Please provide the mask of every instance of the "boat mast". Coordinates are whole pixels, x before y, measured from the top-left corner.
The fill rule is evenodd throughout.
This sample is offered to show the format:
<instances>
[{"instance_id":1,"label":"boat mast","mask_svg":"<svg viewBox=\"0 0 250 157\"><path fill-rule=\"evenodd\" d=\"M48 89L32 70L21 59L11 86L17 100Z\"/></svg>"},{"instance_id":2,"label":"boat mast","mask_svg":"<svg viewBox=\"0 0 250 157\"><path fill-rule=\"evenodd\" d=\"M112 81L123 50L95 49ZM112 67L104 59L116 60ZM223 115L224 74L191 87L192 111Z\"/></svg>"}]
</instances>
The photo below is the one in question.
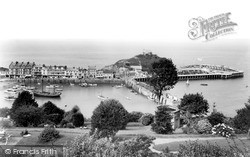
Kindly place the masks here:
<instances>
[{"instance_id":1,"label":"boat mast","mask_svg":"<svg viewBox=\"0 0 250 157\"><path fill-rule=\"evenodd\" d=\"M43 92L43 77L42 79L42 94Z\"/></svg>"}]
</instances>

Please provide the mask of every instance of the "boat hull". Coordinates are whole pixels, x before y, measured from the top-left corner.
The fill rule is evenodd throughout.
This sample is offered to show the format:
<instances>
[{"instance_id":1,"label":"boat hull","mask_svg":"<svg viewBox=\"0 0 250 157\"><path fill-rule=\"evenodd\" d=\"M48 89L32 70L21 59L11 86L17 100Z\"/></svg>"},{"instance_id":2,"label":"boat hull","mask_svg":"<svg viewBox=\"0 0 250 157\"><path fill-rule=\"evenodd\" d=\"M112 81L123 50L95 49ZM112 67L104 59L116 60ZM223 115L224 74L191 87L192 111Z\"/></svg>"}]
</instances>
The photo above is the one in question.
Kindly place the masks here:
<instances>
[{"instance_id":1,"label":"boat hull","mask_svg":"<svg viewBox=\"0 0 250 157\"><path fill-rule=\"evenodd\" d=\"M56 98L60 97L61 93L59 92L52 93L48 92L36 92L38 91L34 92L34 96L41 97L45 97Z\"/></svg>"}]
</instances>

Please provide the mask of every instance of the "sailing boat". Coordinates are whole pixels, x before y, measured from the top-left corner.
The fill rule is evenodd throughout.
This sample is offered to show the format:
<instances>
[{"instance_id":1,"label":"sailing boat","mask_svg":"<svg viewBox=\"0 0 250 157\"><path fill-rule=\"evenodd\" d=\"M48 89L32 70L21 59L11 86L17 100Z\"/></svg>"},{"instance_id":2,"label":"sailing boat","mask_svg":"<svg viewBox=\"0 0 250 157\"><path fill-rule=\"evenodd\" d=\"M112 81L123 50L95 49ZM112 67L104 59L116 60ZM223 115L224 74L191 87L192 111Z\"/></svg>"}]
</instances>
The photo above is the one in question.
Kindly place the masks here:
<instances>
[{"instance_id":1,"label":"sailing boat","mask_svg":"<svg viewBox=\"0 0 250 157\"><path fill-rule=\"evenodd\" d=\"M34 96L41 97L48 97L53 98L60 97L61 93L62 92L56 92L55 89L53 89L54 91L53 92L49 92L43 91L43 79L42 81L42 91L34 91Z\"/></svg>"},{"instance_id":2,"label":"sailing boat","mask_svg":"<svg viewBox=\"0 0 250 157\"><path fill-rule=\"evenodd\" d=\"M108 99L108 97L103 96L101 92L98 96L99 99L104 100Z\"/></svg>"},{"instance_id":3,"label":"sailing boat","mask_svg":"<svg viewBox=\"0 0 250 157\"><path fill-rule=\"evenodd\" d=\"M186 84L188 87L189 83L189 80L187 79Z\"/></svg>"}]
</instances>

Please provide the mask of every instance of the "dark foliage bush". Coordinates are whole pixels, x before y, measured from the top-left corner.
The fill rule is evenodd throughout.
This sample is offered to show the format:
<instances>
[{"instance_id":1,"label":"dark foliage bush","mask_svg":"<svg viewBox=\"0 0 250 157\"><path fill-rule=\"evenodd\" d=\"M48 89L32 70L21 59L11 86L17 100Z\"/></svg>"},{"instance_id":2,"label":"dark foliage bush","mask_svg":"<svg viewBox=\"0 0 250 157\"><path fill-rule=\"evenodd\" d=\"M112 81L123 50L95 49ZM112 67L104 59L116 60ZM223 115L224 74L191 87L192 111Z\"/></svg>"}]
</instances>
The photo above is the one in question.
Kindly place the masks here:
<instances>
[{"instance_id":1,"label":"dark foliage bush","mask_svg":"<svg viewBox=\"0 0 250 157\"><path fill-rule=\"evenodd\" d=\"M25 91L21 92L15 100L12 105L11 111L12 113L16 111L16 109L17 109L22 106L29 106L38 107L38 105L36 101L34 101L36 100L32 98L32 93L31 95L28 91Z\"/></svg>"},{"instance_id":2,"label":"dark foliage bush","mask_svg":"<svg viewBox=\"0 0 250 157\"><path fill-rule=\"evenodd\" d=\"M27 129L23 131L20 133L21 136L26 135L30 134L29 133Z\"/></svg>"},{"instance_id":3,"label":"dark foliage bush","mask_svg":"<svg viewBox=\"0 0 250 157\"><path fill-rule=\"evenodd\" d=\"M62 127L68 123L70 122L68 121L64 119L63 119L60 124L61 128Z\"/></svg>"},{"instance_id":4,"label":"dark foliage bush","mask_svg":"<svg viewBox=\"0 0 250 157\"><path fill-rule=\"evenodd\" d=\"M59 124L60 123L62 119L62 115L56 113L54 114L44 115L44 118L46 118L45 122L46 121L45 123L48 122L55 124Z\"/></svg>"},{"instance_id":5,"label":"dark foliage bush","mask_svg":"<svg viewBox=\"0 0 250 157\"><path fill-rule=\"evenodd\" d=\"M153 123L154 121L154 115L152 114L147 113L143 115L140 119L141 123L145 126L147 126Z\"/></svg>"},{"instance_id":6,"label":"dark foliage bush","mask_svg":"<svg viewBox=\"0 0 250 157\"><path fill-rule=\"evenodd\" d=\"M46 127L41 133L38 138L40 140L38 141L43 143L53 141L57 139L58 137L59 139L59 130L58 132L55 128L51 127Z\"/></svg>"},{"instance_id":7,"label":"dark foliage bush","mask_svg":"<svg viewBox=\"0 0 250 157\"><path fill-rule=\"evenodd\" d=\"M23 107L19 107L18 110L15 111L15 114L12 115L12 117L15 121L15 125L17 126L28 127L28 126L33 127L31 126L35 127L41 124L43 115L41 111L38 107L30 106L21 106Z\"/></svg>"},{"instance_id":8,"label":"dark foliage bush","mask_svg":"<svg viewBox=\"0 0 250 157\"><path fill-rule=\"evenodd\" d=\"M64 117L63 120L73 123L76 127L81 126L85 125L84 124L84 117L81 112L79 107L78 106L74 106L70 111L64 113Z\"/></svg>"},{"instance_id":9,"label":"dark foliage bush","mask_svg":"<svg viewBox=\"0 0 250 157\"><path fill-rule=\"evenodd\" d=\"M72 117L72 122L75 127L79 127L84 125L84 117L82 113L77 112L73 114Z\"/></svg>"},{"instance_id":10,"label":"dark foliage bush","mask_svg":"<svg viewBox=\"0 0 250 157\"><path fill-rule=\"evenodd\" d=\"M71 111L73 114L81 111L80 110L80 109L76 104L72 109Z\"/></svg>"},{"instance_id":11,"label":"dark foliage bush","mask_svg":"<svg viewBox=\"0 0 250 157\"><path fill-rule=\"evenodd\" d=\"M247 103L245 103L245 107L236 111L237 113L237 114L233 119L233 123L234 127L240 130L245 133L247 133L249 128L250 128L250 98L249 98Z\"/></svg>"},{"instance_id":12,"label":"dark foliage bush","mask_svg":"<svg viewBox=\"0 0 250 157\"><path fill-rule=\"evenodd\" d=\"M143 115L143 113L142 112L138 112L134 111L130 113L129 114L128 118L129 116L129 122L138 122L139 120Z\"/></svg>"},{"instance_id":13,"label":"dark foliage bush","mask_svg":"<svg viewBox=\"0 0 250 157\"><path fill-rule=\"evenodd\" d=\"M198 93L196 94L185 94L181 100L181 102L179 106L178 105L179 109L180 109L184 111L188 111L192 114L204 114L208 112L209 106L209 105L206 99L204 99L203 95Z\"/></svg>"},{"instance_id":14,"label":"dark foliage bush","mask_svg":"<svg viewBox=\"0 0 250 157\"><path fill-rule=\"evenodd\" d=\"M74 128L76 127L72 124L74 123L67 123L66 126L68 128Z\"/></svg>"},{"instance_id":15,"label":"dark foliage bush","mask_svg":"<svg viewBox=\"0 0 250 157\"><path fill-rule=\"evenodd\" d=\"M171 110L166 106L160 106L157 109L156 113L155 111L155 119L154 123L151 124L152 128L153 131L159 134L168 134L172 133L173 130L171 122L172 116L171 116L169 111Z\"/></svg>"},{"instance_id":16,"label":"dark foliage bush","mask_svg":"<svg viewBox=\"0 0 250 157\"><path fill-rule=\"evenodd\" d=\"M212 125L210 123L207 119L202 119L200 120L196 123L194 127L197 132L201 134L211 134Z\"/></svg>"},{"instance_id":17,"label":"dark foliage bush","mask_svg":"<svg viewBox=\"0 0 250 157\"><path fill-rule=\"evenodd\" d=\"M22 91L24 92L20 93L13 103L12 106L11 110L10 108L11 115L11 119L13 119L16 125L19 126L36 126L40 124L42 120L42 114L38 106L37 102L33 99L31 94L27 91Z\"/></svg>"},{"instance_id":18,"label":"dark foliage bush","mask_svg":"<svg viewBox=\"0 0 250 157\"><path fill-rule=\"evenodd\" d=\"M2 108L0 108L0 117L8 117L6 116L10 115L10 109L6 107Z\"/></svg>"},{"instance_id":19,"label":"dark foliage bush","mask_svg":"<svg viewBox=\"0 0 250 157\"><path fill-rule=\"evenodd\" d=\"M55 124L59 124L63 118L64 116L65 111L59 108L54 104L51 102L49 101L45 103L41 108L45 116L44 115L45 120L49 120L55 123Z\"/></svg>"},{"instance_id":20,"label":"dark foliage bush","mask_svg":"<svg viewBox=\"0 0 250 157\"><path fill-rule=\"evenodd\" d=\"M99 131L106 130L110 130L110 132L117 132L118 130L125 129L128 122L128 113L127 111L122 105L119 101L112 99L108 100L102 101L101 102L97 108L93 111L93 114L91 118L91 134L93 134L96 129Z\"/></svg>"},{"instance_id":21,"label":"dark foliage bush","mask_svg":"<svg viewBox=\"0 0 250 157\"><path fill-rule=\"evenodd\" d=\"M207 117L207 118L211 124L212 126L216 125L220 123L224 123L224 119L226 118L223 113L217 112L214 113L214 111L212 114Z\"/></svg>"}]
</instances>

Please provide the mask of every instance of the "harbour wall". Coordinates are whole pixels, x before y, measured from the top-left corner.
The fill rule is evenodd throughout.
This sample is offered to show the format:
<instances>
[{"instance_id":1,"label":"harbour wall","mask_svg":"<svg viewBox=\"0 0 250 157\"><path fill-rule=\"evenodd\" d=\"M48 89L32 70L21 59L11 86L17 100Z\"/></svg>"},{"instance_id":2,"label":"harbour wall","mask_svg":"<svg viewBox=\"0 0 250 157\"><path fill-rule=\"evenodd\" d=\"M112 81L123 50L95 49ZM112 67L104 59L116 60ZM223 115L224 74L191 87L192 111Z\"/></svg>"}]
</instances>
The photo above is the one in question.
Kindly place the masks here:
<instances>
[{"instance_id":1,"label":"harbour wall","mask_svg":"<svg viewBox=\"0 0 250 157\"><path fill-rule=\"evenodd\" d=\"M178 104L178 99L176 97L172 96L165 91L164 91L162 96L160 97L160 101L157 96L153 91L153 87L152 87L145 83L141 82L137 82L136 80L132 79L128 79L124 81L127 87L131 88L135 91L144 96L160 105L167 105L171 106L176 109Z\"/></svg>"},{"instance_id":2,"label":"harbour wall","mask_svg":"<svg viewBox=\"0 0 250 157\"><path fill-rule=\"evenodd\" d=\"M67 84L71 83L78 84L86 82L86 83L97 84L123 84L125 83L124 80L118 79L82 79L64 78L42 78L44 79L38 78L25 78L27 79L20 78L17 78L13 79L9 79L4 81L13 82L17 82L26 84L41 83L43 81L44 83L51 84Z\"/></svg>"}]
</instances>

